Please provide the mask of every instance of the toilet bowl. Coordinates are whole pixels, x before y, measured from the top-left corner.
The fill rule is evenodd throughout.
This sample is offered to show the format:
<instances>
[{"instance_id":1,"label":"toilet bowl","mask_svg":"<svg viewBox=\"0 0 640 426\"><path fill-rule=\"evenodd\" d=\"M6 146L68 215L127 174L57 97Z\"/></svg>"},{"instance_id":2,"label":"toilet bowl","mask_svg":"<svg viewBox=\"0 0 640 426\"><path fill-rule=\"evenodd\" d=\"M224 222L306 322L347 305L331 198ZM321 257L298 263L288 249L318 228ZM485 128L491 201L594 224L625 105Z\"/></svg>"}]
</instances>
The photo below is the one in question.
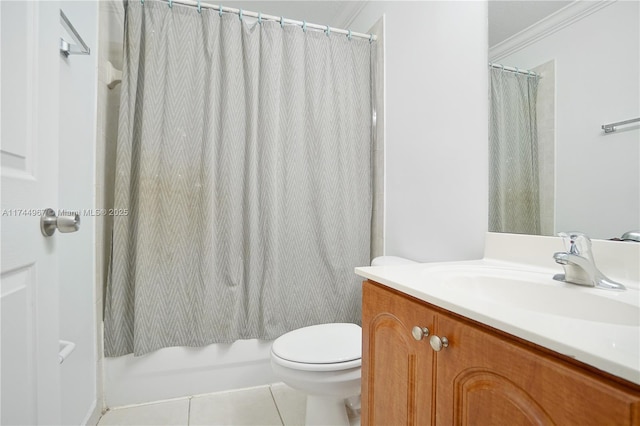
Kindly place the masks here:
<instances>
[{"instance_id":1,"label":"toilet bowl","mask_svg":"<svg viewBox=\"0 0 640 426\"><path fill-rule=\"evenodd\" d=\"M344 399L360 395L361 369L361 327L355 324L343 323L329 323L301 328L282 335L273 342L271 353L271 365L275 375L287 385L307 394L306 425L350 425Z\"/></svg>"},{"instance_id":2,"label":"toilet bowl","mask_svg":"<svg viewBox=\"0 0 640 426\"><path fill-rule=\"evenodd\" d=\"M357 418L360 408L362 331L359 325L347 323L330 323L300 328L282 335L273 342L271 350L271 364L274 374L284 383L307 394L305 425L309 426L346 425L350 424L345 405L350 405ZM410 260L391 256L376 257L372 262L372 266L386 266L416 263ZM359 424L359 419L352 417L352 424Z\"/></svg>"}]
</instances>

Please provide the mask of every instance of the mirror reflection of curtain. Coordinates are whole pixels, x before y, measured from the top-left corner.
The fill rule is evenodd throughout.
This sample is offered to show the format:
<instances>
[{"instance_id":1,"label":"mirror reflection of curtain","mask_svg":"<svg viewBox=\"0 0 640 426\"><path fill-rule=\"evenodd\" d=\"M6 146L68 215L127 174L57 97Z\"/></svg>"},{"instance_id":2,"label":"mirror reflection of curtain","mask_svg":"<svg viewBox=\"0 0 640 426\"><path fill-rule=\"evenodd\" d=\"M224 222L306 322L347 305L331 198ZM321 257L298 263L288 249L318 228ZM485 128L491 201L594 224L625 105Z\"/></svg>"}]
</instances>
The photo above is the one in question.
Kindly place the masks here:
<instances>
[{"instance_id":1,"label":"mirror reflection of curtain","mask_svg":"<svg viewBox=\"0 0 640 426\"><path fill-rule=\"evenodd\" d=\"M498 69L490 68L490 121L489 146L489 231L528 234L540 234L540 214L538 152L536 110L536 100L539 77Z\"/></svg>"}]
</instances>

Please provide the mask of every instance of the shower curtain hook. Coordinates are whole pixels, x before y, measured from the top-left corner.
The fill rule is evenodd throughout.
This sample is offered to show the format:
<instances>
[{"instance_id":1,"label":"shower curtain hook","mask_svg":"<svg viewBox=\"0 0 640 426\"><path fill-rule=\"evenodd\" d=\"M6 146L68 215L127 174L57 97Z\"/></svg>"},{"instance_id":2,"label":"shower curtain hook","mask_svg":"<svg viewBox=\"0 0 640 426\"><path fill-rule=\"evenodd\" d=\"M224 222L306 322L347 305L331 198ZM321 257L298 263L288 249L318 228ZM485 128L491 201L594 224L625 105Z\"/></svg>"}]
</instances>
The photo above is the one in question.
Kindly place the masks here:
<instances>
[{"instance_id":1,"label":"shower curtain hook","mask_svg":"<svg viewBox=\"0 0 640 426\"><path fill-rule=\"evenodd\" d=\"M329 25L326 25L326 29L325 32L327 36L330 36L331 30Z\"/></svg>"},{"instance_id":2,"label":"shower curtain hook","mask_svg":"<svg viewBox=\"0 0 640 426\"><path fill-rule=\"evenodd\" d=\"M197 0L197 7L198 13L201 13L201 0Z\"/></svg>"},{"instance_id":3,"label":"shower curtain hook","mask_svg":"<svg viewBox=\"0 0 640 426\"><path fill-rule=\"evenodd\" d=\"M513 67L515 68L515 72L516 74L520 72L519 71L518 67Z\"/></svg>"},{"instance_id":4,"label":"shower curtain hook","mask_svg":"<svg viewBox=\"0 0 640 426\"><path fill-rule=\"evenodd\" d=\"M168 0L169 9L170 8L172 8L173 4L173 0Z\"/></svg>"},{"instance_id":5,"label":"shower curtain hook","mask_svg":"<svg viewBox=\"0 0 640 426\"><path fill-rule=\"evenodd\" d=\"M284 28L284 18L282 15L280 18L280 22L281 28Z\"/></svg>"},{"instance_id":6,"label":"shower curtain hook","mask_svg":"<svg viewBox=\"0 0 640 426\"><path fill-rule=\"evenodd\" d=\"M350 42L352 39L352 32L349 28L347 37Z\"/></svg>"},{"instance_id":7,"label":"shower curtain hook","mask_svg":"<svg viewBox=\"0 0 640 426\"><path fill-rule=\"evenodd\" d=\"M307 25L306 21L303 20L302 30L306 33L307 29Z\"/></svg>"},{"instance_id":8,"label":"shower curtain hook","mask_svg":"<svg viewBox=\"0 0 640 426\"><path fill-rule=\"evenodd\" d=\"M239 20L242 21L243 19L243 10L241 9L239 9Z\"/></svg>"},{"instance_id":9,"label":"shower curtain hook","mask_svg":"<svg viewBox=\"0 0 640 426\"><path fill-rule=\"evenodd\" d=\"M373 35L374 34L370 33L369 40L370 43L374 42L373 41Z\"/></svg>"},{"instance_id":10,"label":"shower curtain hook","mask_svg":"<svg viewBox=\"0 0 640 426\"><path fill-rule=\"evenodd\" d=\"M262 13L260 12L258 12L258 24L262 24Z\"/></svg>"},{"instance_id":11,"label":"shower curtain hook","mask_svg":"<svg viewBox=\"0 0 640 426\"><path fill-rule=\"evenodd\" d=\"M141 5L144 5L144 0L140 0Z\"/></svg>"},{"instance_id":12,"label":"shower curtain hook","mask_svg":"<svg viewBox=\"0 0 640 426\"><path fill-rule=\"evenodd\" d=\"M223 7L221 3L219 6L219 16L222 17L223 13Z\"/></svg>"}]
</instances>

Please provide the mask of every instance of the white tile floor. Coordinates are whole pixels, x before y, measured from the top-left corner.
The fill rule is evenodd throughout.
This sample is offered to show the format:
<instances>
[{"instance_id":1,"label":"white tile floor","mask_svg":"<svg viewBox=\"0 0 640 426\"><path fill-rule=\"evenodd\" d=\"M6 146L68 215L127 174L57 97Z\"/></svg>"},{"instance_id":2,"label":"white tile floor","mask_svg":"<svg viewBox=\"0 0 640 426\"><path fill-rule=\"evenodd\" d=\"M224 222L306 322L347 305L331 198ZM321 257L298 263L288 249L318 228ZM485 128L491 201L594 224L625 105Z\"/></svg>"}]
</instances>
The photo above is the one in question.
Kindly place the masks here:
<instances>
[{"instance_id":1,"label":"white tile floor","mask_svg":"<svg viewBox=\"0 0 640 426\"><path fill-rule=\"evenodd\" d=\"M273 385L190 397L155 403L111 409L106 412L99 421L98 426L169 425L219 425L238 426L243 425L266 426L304 426L306 395L280 383ZM352 425L359 425L359 421L352 419Z\"/></svg>"}]
</instances>

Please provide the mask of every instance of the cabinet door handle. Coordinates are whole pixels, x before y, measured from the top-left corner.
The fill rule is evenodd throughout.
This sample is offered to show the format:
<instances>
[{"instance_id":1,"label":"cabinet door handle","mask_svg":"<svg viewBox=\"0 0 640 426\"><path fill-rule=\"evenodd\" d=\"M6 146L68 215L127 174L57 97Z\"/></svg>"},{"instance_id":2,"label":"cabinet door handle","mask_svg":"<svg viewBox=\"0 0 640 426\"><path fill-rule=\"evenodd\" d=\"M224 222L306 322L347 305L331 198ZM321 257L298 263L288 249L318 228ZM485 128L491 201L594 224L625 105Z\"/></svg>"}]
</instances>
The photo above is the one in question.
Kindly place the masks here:
<instances>
[{"instance_id":1,"label":"cabinet door handle","mask_svg":"<svg viewBox=\"0 0 640 426\"><path fill-rule=\"evenodd\" d=\"M418 341L422 340L425 337L429 336L429 328L425 327L414 326L411 332L414 339Z\"/></svg>"},{"instance_id":2,"label":"cabinet door handle","mask_svg":"<svg viewBox=\"0 0 640 426\"><path fill-rule=\"evenodd\" d=\"M430 345L434 351L438 352L445 348L449 347L449 342L447 338L448 337L441 337L441 338L436 335L432 335L434 336L431 336L429 341Z\"/></svg>"}]
</instances>

